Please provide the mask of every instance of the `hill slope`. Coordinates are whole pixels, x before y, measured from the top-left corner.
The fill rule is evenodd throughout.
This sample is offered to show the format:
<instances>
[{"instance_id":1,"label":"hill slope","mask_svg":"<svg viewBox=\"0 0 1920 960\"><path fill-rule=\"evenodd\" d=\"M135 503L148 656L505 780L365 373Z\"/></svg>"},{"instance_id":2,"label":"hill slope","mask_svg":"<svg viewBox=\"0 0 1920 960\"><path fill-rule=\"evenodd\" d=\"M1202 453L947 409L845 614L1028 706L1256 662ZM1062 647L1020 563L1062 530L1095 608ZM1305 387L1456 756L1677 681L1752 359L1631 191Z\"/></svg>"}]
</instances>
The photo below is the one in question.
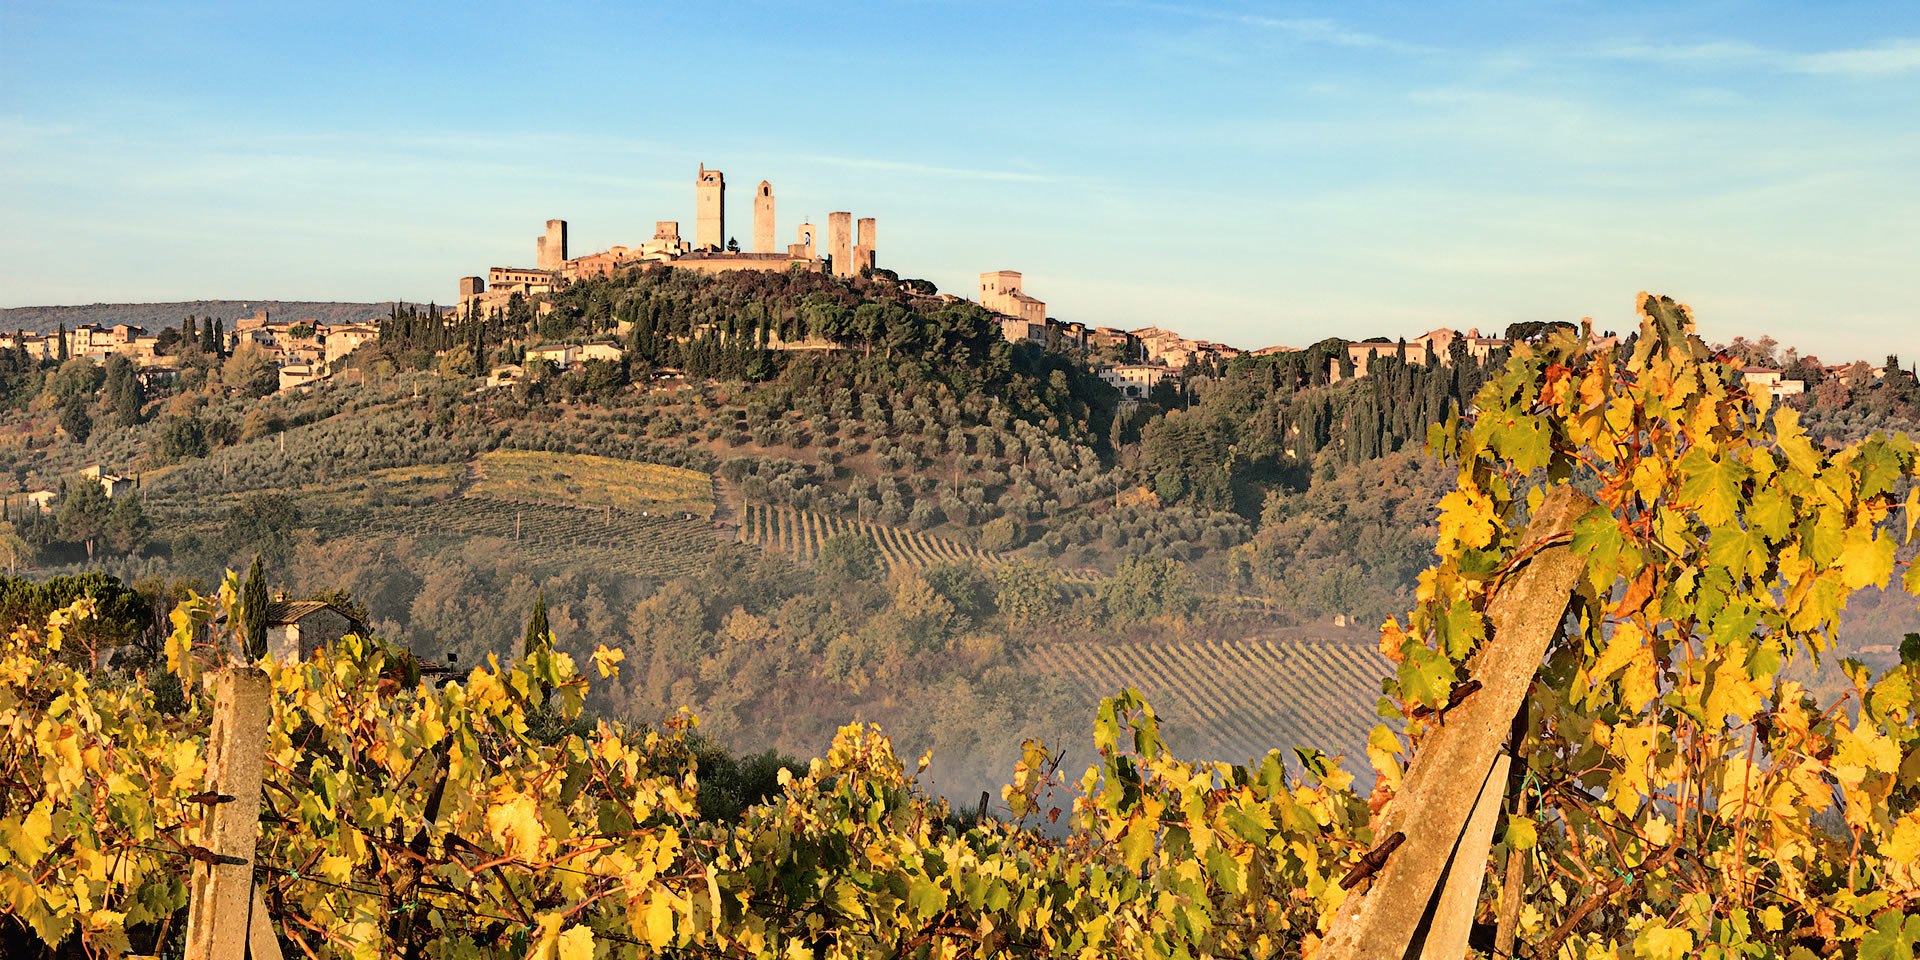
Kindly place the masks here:
<instances>
[{"instance_id":1,"label":"hill slope","mask_svg":"<svg viewBox=\"0 0 1920 960\"><path fill-rule=\"evenodd\" d=\"M388 314L392 304L339 302L216 299L171 302L28 306L0 308L0 330L42 332L54 330L63 322L69 329L88 323L107 325L126 323L148 326L176 325L190 314L199 317L235 318L249 316L256 310L266 308L275 319L315 319L329 324L365 321Z\"/></svg>"}]
</instances>

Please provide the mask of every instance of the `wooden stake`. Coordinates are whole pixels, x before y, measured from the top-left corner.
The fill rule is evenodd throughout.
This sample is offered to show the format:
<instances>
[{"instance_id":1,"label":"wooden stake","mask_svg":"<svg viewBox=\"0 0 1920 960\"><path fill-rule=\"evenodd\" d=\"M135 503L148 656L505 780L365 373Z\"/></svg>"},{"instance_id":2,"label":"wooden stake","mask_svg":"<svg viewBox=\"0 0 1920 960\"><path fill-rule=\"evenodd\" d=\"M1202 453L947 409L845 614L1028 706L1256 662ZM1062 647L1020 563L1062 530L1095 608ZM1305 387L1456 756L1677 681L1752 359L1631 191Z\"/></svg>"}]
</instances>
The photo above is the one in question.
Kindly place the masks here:
<instances>
[{"instance_id":1,"label":"wooden stake","mask_svg":"<svg viewBox=\"0 0 1920 960\"><path fill-rule=\"evenodd\" d=\"M1497 920L1494 956L1502 960L1512 957L1526 872L1527 854L1525 850L1509 849L1506 863L1501 906ZM1526 816L1529 810L1528 798L1525 791L1525 778L1528 763L1524 746L1529 726L1528 712L1525 703L1516 717L1509 749L1514 768L1510 776L1509 797L1509 815Z\"/></svg>"},{"instance_id":2,"label":"wooden stake","mask_svg":"<svg viewBox=\"0 0 1920 960\"><path fill-rule=\"evenodd\" d=\"M1465 829L1450 856L1438 898L1431 908L1431 919L1423 937L1415 937L1421 960L1458 960L1466 955L1479 895L1483 886L1494 827L1500 818L1511 761L1510 755L1501 754L1484 780Z\"/></svg>"},{"instance_id":3,"label":"wooden stake","mask_svg":"<svg viewBox=\"0 0 1920 960\"><path fill-rule=\"evenodd\" d=\"M269 909L266 904L263 890L257 884L253 888L253 895L248 936L248 947L251 953L251 960L283 960L278 938L273 929Z\"/></svg>"},{"instance_id":4,"label":"wooden stake","mask_svg":"<svg viewBox=\"0 0 1920 960\"><path fill-rule=\"evenodd\" d=\"M1569 546L1572 524L1594 504L1589 498L1563 484L1547 494L1519 544L1520 562L1488 605L1492 633L1468 665L1469 680L1482 686L1437 718L1418 745L1401 790L1372 825L1376 838L1403 832L1407 842L1387 860L1367 892L1349 896L1334 918L1319 960L1374 960L1405 955L1431 902L1479 799L1477 792L1458 789L1461 775L1484 778L1504 745L1515 716L1564 617L1584 564ZM1463 849L1458 859L1468 869L1484 870L1488 852L1483 845L1475 857Z\"/></svg>"},{"instance_id":5,"label":"wooden stake","mask_svg":"<svg viewBox=\"0 0 1920 960\"><path fill-rule=\"evenodd\" d=\"M228 667L215 676L215 710L208 742L207 790L223 800L206 806L197 844L221 861L210 863L197 857L191 868L189 891L190 898L185 960L246 960L251 908L258 906L253 885L255 847L258 833L266 733L268 728L270 683L266 674L256 667Z\"/></svg>"}]
</instances>

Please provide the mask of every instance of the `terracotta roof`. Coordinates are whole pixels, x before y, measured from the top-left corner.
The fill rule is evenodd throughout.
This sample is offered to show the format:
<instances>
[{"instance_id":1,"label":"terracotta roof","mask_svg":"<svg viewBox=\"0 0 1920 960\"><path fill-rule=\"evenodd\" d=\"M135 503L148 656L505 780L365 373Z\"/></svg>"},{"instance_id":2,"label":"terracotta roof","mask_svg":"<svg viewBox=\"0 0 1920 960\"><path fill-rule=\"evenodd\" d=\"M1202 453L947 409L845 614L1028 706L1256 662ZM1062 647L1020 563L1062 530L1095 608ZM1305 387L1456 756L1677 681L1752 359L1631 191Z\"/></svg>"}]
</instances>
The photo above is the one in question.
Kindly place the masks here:
<instances>
[{"instance_id":1,"label":"terracotta roof","mask_svg":"<svg viewBox=\"0 0 1920 960\"><path fill-rule=\"evenodd\" d=\"M269 604L267 613L269 623L283 624L296 622L315 612L324 609L331 609L350 620L352 617L332 607L324 601L274 601Z\"/></svg>"},{"instance_id":2,"label":"terracotta roof","mask_svg":"<svg viewBox=\"0 0 1920 960\"><path fill-rule=\"evenodd\" d=\"M322 609L329 609L352 622L359 623L353 616L326 602L310 600L303 601L275 600L269 602L267 613L268 624L275 625L294 623ZM225 623L225 614L215 617L216 622Z\"/></svg>"}]
</instances>

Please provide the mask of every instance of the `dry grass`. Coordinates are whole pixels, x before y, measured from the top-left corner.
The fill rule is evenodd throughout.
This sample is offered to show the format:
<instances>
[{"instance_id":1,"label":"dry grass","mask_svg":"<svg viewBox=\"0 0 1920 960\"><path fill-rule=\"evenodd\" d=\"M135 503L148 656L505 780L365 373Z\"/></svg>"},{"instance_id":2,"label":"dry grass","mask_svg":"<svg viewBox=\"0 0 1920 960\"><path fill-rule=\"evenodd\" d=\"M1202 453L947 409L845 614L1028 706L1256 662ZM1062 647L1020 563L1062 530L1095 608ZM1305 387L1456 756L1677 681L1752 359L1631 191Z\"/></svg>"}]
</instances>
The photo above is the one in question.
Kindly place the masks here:
<instances>
[{"instance_id":1,"label":"dry grass","mask_svg":"<svg viewBox=\"0 0 1920 960\"><path fill-rule=\"evenodd\" d=\"M526 451L495 451L481 456L476 463L476 480L466 493L471 496L558 504L579 507L609 507L621 511L686 512L710 519L715 508L712 476L698 471L597 456Z\"/></svg>"}]
</instances>

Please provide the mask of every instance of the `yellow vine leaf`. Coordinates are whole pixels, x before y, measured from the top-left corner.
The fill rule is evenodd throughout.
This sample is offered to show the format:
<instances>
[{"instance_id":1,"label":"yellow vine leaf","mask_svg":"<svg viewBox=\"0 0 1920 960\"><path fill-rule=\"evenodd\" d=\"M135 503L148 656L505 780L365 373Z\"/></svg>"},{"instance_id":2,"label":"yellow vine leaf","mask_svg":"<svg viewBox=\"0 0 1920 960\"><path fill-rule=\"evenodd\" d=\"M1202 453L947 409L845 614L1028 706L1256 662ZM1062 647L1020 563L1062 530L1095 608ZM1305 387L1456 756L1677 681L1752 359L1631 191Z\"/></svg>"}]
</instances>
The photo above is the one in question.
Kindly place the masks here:
<instances>
[{"instance_id":1,"label":"yellow vine leaf","mask_svg":"<svg viewBox=\"0 0 1920 960\"><path fill-rule=\"evenodd\" d=\"M1448 494L1440 500L1439 534L1440 552L1446 554L1449 543L1470 548L1485 547L1492 539L1495 532L1495 517L1491 499L1476 489L1464 488Z\"/></svg>"},{"instance_id":2,"label":"yellow vine leaf","mask_svg":"<svg viewBox=\"0 0 1920 960\"><path fill-rule=\"evenodd\" d=\"M624 660L626 655L622 649L612 649L600 644L592 655L592 659L602 678L608 678L618 674L618 664Z\"/></svg>"},{"instance_id":3,"label":"yellow vine leaf","mask_svg":"<svg viewBox=\"0 0 1920 960\"><path fill-rule=\"evenodd\" d=\"M592 930L585 926L574 926L561 933L557 941L558 960L593 960L595 943Z\"/></svg>"},{"instance_id":4,"label":"yellow vine leaf","mask_svg":"<svg viewBox=\"0 0 1920 960\"><path fill-rule=\"evenodd\" d=\"M533 797L517 791L508 790L496 794L486 816L489 832L505 853L526 861L537 861L547 833L540 819L538 801Z\"/></svg>"},{"instance_id":5,"label":"yellow vine leaf","mask_svg":"<svg viewBox=\"0 0 1920 960\"><path fill-rule=\"evenodd\" d=\"M1847 587L1852 590L1884 584L1891 575L1893 568L1895 544L1891 536L1875 536L1870 526L1856 526L1848 531L1837 561Z\"/></svg>"}]
</instances>

